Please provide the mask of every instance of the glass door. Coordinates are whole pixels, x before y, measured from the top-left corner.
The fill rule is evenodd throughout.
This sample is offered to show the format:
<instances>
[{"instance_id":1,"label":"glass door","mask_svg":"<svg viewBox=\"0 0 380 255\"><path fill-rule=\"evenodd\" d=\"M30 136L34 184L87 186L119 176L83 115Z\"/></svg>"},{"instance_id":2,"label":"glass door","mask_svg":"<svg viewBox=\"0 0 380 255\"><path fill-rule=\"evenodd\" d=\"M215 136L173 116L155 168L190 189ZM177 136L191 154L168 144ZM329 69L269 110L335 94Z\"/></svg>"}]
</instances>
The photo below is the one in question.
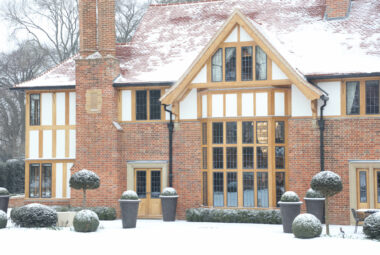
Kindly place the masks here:
<instances>
[{"instance_id":1,"label":"glass door","mask_svg":"<svg viewBox=\"0 0 380 255\"><path fill-rule=\"evenodd\" d=\"M140 200L141 200L139 208L138 216L142 218L161 218L161 202L159 198L161 192L162 180L161 169L137 169L135 173L135 183L136 191L138 195Z\"/></svg>"}]
</instances>

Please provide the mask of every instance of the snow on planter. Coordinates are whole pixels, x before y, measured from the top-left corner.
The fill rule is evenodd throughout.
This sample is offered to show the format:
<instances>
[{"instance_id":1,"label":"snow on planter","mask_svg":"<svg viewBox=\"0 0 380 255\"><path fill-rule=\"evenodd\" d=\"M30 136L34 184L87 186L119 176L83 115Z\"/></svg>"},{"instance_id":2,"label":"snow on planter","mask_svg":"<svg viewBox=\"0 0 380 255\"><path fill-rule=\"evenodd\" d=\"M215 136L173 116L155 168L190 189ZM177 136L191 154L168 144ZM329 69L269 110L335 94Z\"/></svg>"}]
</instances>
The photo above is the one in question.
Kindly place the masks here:
<instances>
[{"instance_id":1,"label":"snow on planter","mask_svg":"<svg viewBox=\"0 0 380 255\"><path fill-rule=\"evenodd\" d=\"M97 215L97 214L90 210L82 210L75 215L73 222L74 230L77 232L95 232L97 229L99 225L99 219Z\"/></svg>"},{"instance_id":2,"label":"snow on planter","mask_svg":"<svg viewBox=\"0 0 380 255\"><path fill-rule=\"evenodd\" d=\"M299 202L300 200L298 196L295 192L291 191L289 191L285 192L281 197L281 200L279 201L284 202Z\"/></svg>"},{"instance_id":3,"label":"snow on planter","mask_svg":"<svg viewBox=\"0 0 380 255\"><path fill-rule=\"evenodd\" d=\"M124 191L121 197L122 200L138 200L138 196L136 192L132 190L126 190L128 191Z\"/></svg>"},{"instance_id":4,"label":"snow on planter","mask_svg":"<svg viewBox=\"0 0 380 255\"><path fill-rule=\"evenodd\" d=\"M301 214L297 216L294 220L292 224L292 230L295 237L304 239L309 238L314 238L320 236L322 231L322 227L321 223L315 216L311 214L305 213L306 214Z\"/></svg>"},{"instance_id":5,"label":"snow on planter","mask_svg":"<svg viewBox=\"0 0 380 255\"><path fill-rule=\"evenodd\" d=\"M171 187L166 187L168 188L165 188L161 194L161 196L177 196L177 193L175 189Z\"/></svg>"},{"instance_id":6,"label":"snow on planter","mask_svg":"<svg viewBox=\"0 0 380 255\"><path fill-rule=\"evenodd\" d=\"M6 227L7 223L7 214L1 210L0 211L0 229L2 229Z\"/></svg>"},{"instance_id":7,"label":"snow on planter","mask_svg":"<svg viewBox=\"0 0 380 255\"><path fill-rule=\"evenodd\" d=\"M2 187L0 187L0 196L5 196L9 195L9 193L7 189Z\"/></svg>"},{"instance_id":8,"label":"snow on planter","mask_svg":"<svg viewBox=\"0 0 380 255\"><path fill-rule=\"evenodd\" d=\"M21 227L31 228L36 227L50 227L55 226L58 220L57 214L55 210L47 206L36 203L32 203L34 204L29 204L18 208L14 208L11 212L11 218L13 222L17 225Z\"/></svg>"},{"instance_id":9,"label":"snow on planter","mask_svg":"<svg viewBox=\"0 0 380 255\"><path fill-rule=\"evenodd\" d=\"M367 217L364 221L363 226L363 230L364 234L370 238L374 238L379 239L380 237L380 212L377 212Z\"/></svg>"}]
</instances>

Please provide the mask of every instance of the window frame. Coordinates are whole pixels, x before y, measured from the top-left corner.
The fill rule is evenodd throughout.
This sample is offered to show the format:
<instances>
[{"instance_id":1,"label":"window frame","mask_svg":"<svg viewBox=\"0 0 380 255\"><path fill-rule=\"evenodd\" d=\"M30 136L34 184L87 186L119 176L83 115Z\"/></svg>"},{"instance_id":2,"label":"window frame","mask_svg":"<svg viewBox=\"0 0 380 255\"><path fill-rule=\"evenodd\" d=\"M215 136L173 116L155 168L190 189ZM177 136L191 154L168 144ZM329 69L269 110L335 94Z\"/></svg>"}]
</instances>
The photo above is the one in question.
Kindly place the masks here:
<instances>
[{"instance_id":1,"label":"window frame","mask_svg":"<svg viewBox=\"0 0 380 255\"><path fill-rule=\"evenodd\" d=\"M48 163L44 162L42 163L33 163L29 162L28 165L28 180L29 178L28 185L28 199L49 199L53 198L54 185L53 184L53 175L54 171L53 167L55 165L52 163ZM31 196L31 173L32 167L38 167L38 179L37 188L34 189L38 191L38 195L34 196ZM44 167L48 167L46 166L50 167L50 177L49 175L50 181L50 195L43 195L43 183L45 183L43 171L44 171Z\"/></svg>"},{"instance_id":2,"label":"window frame","mask_svg":"<svg viewBox=\"0 0 380 255\"><path fill-rule=\"evenodd\" d=\"M40 126L41 124L41 94L39 93L32 93L30 94L29 95L29 126ZM34 100L32 100L32 96L38 96L38 115L38 119L37 123L32 122L32 116L34 116L36 112L35 111L32 115L32 102L36 101Z\"/></svg>"}]
</instances>

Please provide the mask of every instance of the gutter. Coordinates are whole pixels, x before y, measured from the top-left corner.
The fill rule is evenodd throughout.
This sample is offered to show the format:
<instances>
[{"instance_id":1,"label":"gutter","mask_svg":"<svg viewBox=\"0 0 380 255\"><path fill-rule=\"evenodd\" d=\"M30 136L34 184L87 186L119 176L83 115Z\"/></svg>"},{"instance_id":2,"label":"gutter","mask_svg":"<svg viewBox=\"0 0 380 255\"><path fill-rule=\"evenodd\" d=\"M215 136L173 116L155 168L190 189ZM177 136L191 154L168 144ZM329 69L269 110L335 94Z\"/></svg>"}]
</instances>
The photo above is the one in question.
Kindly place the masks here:
<instances>
[{"instance_id":1,"label":"gutter","mask_svg":"<svg viewBox=\"0 0 380 255\"><path fill-rule=\"evenodd\" d=\"M306 77L308 81L313 80L333 79L350 78L369 77L375 77L380 76L380 72L374 72L372 73L357 73L345 74L327 75L308 75L304 76Z\"/></svg>"},{"instance_id":2,"label":"gutter","mask_svg":"<svg viewBox=\"0 0 380 255\"><path fill-rule=\"evenodd\" d=\"M174 125L172 115L173 117L173 113L172 111L167 109L168 105L164 104L163 103L165 111L169 113L170 115L170 121L167 125L169 133L169 187L173 187L173 139Z\"/></svg>"},{"instance_id":3,"label":"gutter","mask_svg":"<svg viewBox=\"0 0 380 255\"><path fill-rule=\"evenodd\" d=\"M66 85L68 86L63 85L61 86L48 86L30 87L11 87L10 90L43 90L55 90L70 89L74 89L77 87L74 85Z\"/></svg>"},{"instance_id":4,"label":"gutter","mask_svg":"<svg viewBox=\"0 0 380 255\"><path fill-rule=\"evenodd\" d=\"M152 86L150 87L159 86L171 86L176 82L136 82L134 83L113 83L113 87L143 87Z\"/></svg>"}]
</instances>

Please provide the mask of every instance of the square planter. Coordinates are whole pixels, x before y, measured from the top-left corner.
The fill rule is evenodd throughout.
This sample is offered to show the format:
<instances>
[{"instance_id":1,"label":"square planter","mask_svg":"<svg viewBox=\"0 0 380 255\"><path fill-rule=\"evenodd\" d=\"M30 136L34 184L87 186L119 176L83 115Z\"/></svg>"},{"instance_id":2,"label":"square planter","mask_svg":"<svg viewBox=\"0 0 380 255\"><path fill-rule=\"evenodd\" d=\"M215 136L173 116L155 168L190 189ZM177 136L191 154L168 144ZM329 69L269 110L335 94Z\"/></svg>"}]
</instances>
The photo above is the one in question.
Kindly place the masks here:
<instances>
[{"instance_id":1,"label":"square planter","mask_svg":"<svg viewBox=\"0 0 380 255\"><path fill-rule=\"evenodd\" d=\"M73 225L73 221L75 216L77 212L57 212L58 219L57 224L58 227L72 227Z\"/></svg>"},{"instance_id":2,"label":"square planter","mask_svg":"<svg viewBox=\"0 0 380 255\"><path fill-rule=\"evenodd\" d=\"M138 212L139 204L142 200L124 200L120 199L119 201L122 215L122 224L123 228L135 228L136 226Z\"/></svg>"},{"instance_id":3,"label":"square planter","mask_svg":"<svg viewBox=\"0 0 380 255\"><path fill-rule=\"evenodd\" d=\"M325 222L323 220L324 214L325 198L304 198L306 204L307 212L308 213L312 214L317 217L320 221L321 223Z\"/></svg>"},{"instance_id":4,"label":"square planter","mask_svg":"<svg viewBox=\"0 0 380 255\"><path fill-rule=\"evenodd\" d=\"M0 210L5 211L3 212L7 213L9 201L10 196L8 195L0 195Z\"/></svg>"},{"instance_id":5,"label":"square planter","mask_svg":"<svg viewBox=\"0 0 380 255\"><path fill-rule=\"evenodd\" d=\"M163 221L175 221L176 215L176 209L178 197L178 195L174 195L176 196L160 196L162 208Z\"/></svg>"},{"instance_id":6,"label":"square planter","mask_svg":"<svg viewBox=\"0 0 380 255\"><path fill-rule=\"evenodd\" d=\"M282 220L283 229L284 233L292 233L292 224L296 216L298 216L300 213L302 202L281 202L281 201L277 203L280 205L280 209Z\"/></svg>"}]
</instances>

